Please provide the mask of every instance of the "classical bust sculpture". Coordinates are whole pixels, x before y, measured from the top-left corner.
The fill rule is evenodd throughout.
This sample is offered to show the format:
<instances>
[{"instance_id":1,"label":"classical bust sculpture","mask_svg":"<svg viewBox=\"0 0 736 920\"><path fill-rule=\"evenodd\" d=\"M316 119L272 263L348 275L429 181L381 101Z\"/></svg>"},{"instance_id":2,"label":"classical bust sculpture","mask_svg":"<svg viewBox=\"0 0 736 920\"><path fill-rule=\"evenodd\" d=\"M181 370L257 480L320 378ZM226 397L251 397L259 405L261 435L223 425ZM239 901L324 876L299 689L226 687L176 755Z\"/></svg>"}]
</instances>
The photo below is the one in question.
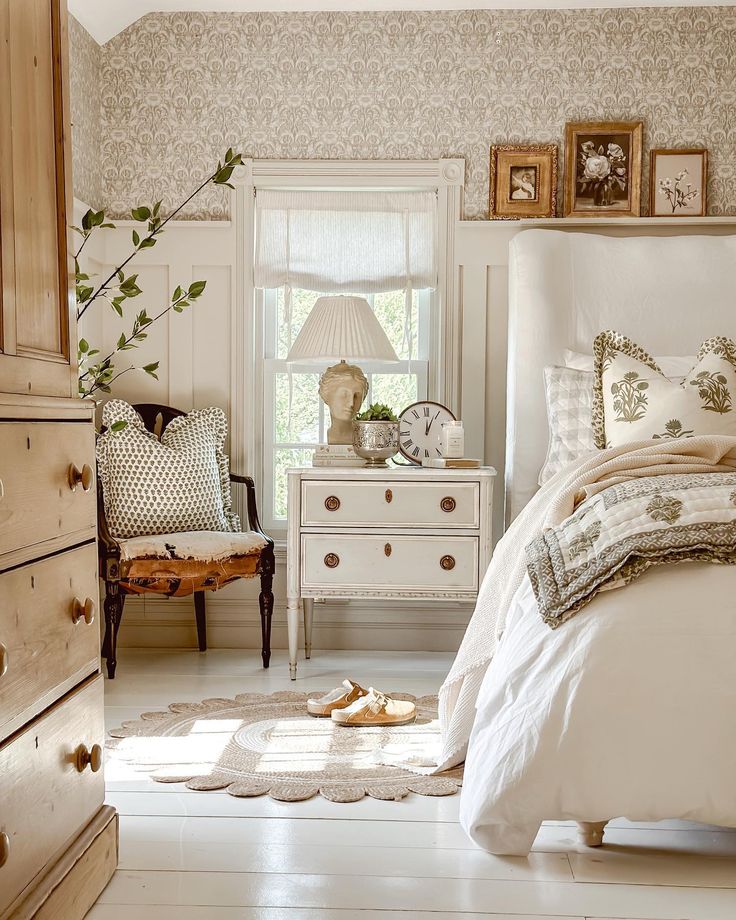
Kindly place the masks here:
<instances>
[{"instance_id":1,"label":"classical bust sculpture","mask_svg":"<svg viewBox=\"0 0 736 920\"><path fill-rule=\"evenodd\" d=\"M320 378L319 395L330 410L331 424L327 434L327 443L336 445L352 444L352 422L359 410L368 392L368 380L358 366L341 362L328 368Z\"/></svg>"}]
</instances>

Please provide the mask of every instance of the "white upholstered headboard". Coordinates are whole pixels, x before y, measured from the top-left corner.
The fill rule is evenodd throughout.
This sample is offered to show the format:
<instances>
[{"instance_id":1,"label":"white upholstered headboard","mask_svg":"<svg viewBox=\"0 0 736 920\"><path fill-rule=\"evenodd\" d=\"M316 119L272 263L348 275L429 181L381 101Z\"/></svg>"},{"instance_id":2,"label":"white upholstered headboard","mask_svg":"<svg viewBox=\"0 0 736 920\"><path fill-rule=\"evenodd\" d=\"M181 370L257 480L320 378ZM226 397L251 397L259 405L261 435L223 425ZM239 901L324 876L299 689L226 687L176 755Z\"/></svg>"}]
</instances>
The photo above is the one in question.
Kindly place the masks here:
<instances>
[{"instance_id":1,"label":"white upholstered headboard","mask_svg":"<svg viewBox=\"0 0 736 920\"><path fill-rule=\"evenodd\" d=\"M506 520L513 519L537 490L537 479L546 454L547 426L542 369L547 365L562 364L566 347L591 355L594 335L609 327L626 334L655 355L692 355L703 340L717 334L736 336L736 236L616 237L532 228L515 235L509 246L509 315L507 387Z\"/></svg>"}]
</instances>

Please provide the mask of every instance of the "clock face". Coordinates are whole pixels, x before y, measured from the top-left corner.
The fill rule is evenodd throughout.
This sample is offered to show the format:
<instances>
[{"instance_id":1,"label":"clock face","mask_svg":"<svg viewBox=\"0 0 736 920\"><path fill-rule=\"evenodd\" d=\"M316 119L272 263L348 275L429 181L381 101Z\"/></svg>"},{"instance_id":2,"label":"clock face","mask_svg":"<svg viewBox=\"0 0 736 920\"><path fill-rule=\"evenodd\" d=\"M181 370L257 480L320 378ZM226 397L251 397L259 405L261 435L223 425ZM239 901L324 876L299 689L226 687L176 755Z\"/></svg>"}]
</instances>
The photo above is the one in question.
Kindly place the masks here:
<instances>
[{"instance_id":1,"label":"clock face","mask_svg":"<svg viewBox=\"0 0 736 920\"><path fill-rule=\"evenodd\" d=\"M435 459L441 457L442 423L456 419L451 411L439 403L423 400L409 406L399 415L399 448L402 455L412 462L420 464L426 459Z\"/></svg>"}]
</instances>

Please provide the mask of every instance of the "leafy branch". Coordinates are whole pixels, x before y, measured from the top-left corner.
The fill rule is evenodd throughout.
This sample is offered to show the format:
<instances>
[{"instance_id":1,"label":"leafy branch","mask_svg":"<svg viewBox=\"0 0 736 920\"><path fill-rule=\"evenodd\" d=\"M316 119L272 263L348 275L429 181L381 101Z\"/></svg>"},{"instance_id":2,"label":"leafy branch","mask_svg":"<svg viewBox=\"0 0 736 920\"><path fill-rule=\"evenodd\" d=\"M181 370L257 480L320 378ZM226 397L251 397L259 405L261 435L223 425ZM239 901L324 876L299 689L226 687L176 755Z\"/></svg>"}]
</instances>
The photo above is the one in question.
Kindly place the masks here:
<instances>
[{"instance_id":1,"label":"leafy branch","mask_svg":"<svg viewBox=\"0 0 736 920\"><path fill-rule=\"evenodd\" d=\"M142 294L137 273L126 275L124 269L137 254L154 246L168 223L200 192L210 184L234 188L229 181L236 166L242 164L242 157L230 148L215 170L176 208L165 219L160 215L161 201L157 201L150 207L143 205L133 208L130 213L135 221L146 224L145 233L133 228L131 236L133 251L96 287L88 274L81 269L79 259L91 236L99 229L114 229L116 225L106 220L105 210L88 210L83 217L80 227L72 227L83 239L74 256L77 312L77 319L81 319L96 300L105 300L119 317L123 318L125 302ZM206 281L194 281L186 290L179 286L172 293L169 304L152 318L144 308L136 314L130 333L121 333L114 349L103 358L90 363L101 351L93 347L83 338L78 342L79 380L79 392L81 396L90 396L99 391L109 393L112 384L125 374L138 368L130 367L118 372L115 368L114 359L117 354L140 346L148 336L148 328L171 311L179 313L196 301L204 293ZM143 366L140 370L157 379L158 361Z\"/></svg>"}]
</instances>

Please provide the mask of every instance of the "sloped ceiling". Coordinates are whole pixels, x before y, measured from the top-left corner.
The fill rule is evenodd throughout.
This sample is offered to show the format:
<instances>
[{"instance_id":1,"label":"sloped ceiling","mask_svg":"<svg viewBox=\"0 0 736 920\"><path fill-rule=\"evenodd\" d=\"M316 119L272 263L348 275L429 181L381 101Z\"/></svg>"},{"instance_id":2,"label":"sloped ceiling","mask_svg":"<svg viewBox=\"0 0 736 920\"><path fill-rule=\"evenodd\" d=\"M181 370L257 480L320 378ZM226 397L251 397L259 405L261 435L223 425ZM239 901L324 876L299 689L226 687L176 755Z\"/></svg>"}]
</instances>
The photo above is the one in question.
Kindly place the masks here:
<instances>
[{"instance_id":1,"label":"sloped ceiling","mask_svg":"<svg viewBox=\"0 0 736 920\"><path fill-rule=\"evenodd\" d=\"M103 44L143 16L152 12L196 11L204 12L315 11L445 10L490 9L609 8L675 6L736 6L736 0L620 0L516 0L68 0L69 11L99 43Z\"/></svg>"}]
</instances>

